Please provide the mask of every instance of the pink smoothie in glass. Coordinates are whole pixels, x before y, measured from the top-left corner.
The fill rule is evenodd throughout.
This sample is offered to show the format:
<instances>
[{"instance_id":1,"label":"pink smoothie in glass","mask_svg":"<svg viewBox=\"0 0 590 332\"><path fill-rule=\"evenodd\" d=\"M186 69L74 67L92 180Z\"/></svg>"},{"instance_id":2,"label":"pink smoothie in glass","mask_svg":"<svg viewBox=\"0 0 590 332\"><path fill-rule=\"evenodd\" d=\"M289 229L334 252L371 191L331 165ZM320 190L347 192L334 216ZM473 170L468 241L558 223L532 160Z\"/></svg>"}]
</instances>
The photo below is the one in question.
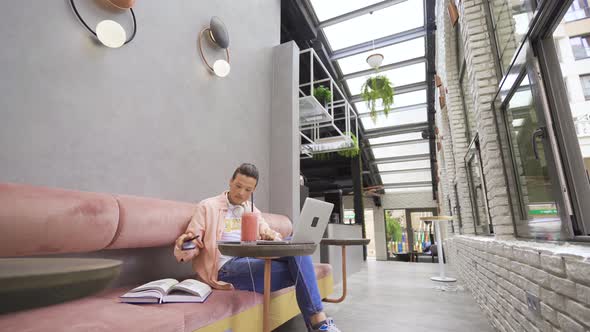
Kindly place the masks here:
<instances>
[{"instance_id":1,"label":"pink smoothie in glass","mask_svg":"<svg viewBox=\"0 0 590 332\"><path fill-rule=\"evenodd\" d=\"M244 212L242 216L241 223L241 242L255 242L257 239L258 231L257 214L250 212Z\"/></svg>"}]
</instances>

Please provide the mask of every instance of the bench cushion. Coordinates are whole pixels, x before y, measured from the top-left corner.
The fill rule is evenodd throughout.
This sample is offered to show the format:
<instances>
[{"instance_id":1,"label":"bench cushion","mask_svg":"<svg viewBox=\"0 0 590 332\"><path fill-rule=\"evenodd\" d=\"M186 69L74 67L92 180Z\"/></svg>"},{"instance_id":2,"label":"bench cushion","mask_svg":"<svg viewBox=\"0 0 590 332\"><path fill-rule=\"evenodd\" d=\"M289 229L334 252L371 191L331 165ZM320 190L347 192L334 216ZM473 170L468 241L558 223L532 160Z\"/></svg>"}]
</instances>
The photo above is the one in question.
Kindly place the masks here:
<instances>
[{"instance_id":1,"label":"bench cushion","mask_svg":"<svg viewBox=\"0 0 590 332\"><path fill-rule=\"evenodd\" d=\"M41 187L17 184L5 184L0 184L0 257L95 251L105 248L113 239L117 229L119 211L117 202L111 195Z\"/></svg>"},{"instance_id":2,"label":"bench cushion","mask_svg":"<svg viewBox=\"0 0 590 332\"><path fill-rule=\"evenodd\" d=\"M166 332L184 332L184 317L182 313L168 310L162 310L159 306L147 305L135 305L119 303L115 299L91 297L74 301L26 311L0 315L0 331L17 331L40 332L51 331L72 332L103 331L107 332L116 331L143 331Z\"/></svg>"}]
</instances>

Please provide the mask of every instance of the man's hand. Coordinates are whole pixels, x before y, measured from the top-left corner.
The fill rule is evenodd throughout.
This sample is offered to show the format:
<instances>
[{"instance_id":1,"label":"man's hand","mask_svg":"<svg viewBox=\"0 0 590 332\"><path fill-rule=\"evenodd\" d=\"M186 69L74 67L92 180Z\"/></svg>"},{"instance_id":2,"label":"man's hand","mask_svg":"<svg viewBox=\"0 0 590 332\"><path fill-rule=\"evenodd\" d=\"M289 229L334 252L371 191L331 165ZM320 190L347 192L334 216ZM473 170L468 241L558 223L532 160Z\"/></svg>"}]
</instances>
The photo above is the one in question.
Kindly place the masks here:
<instances>
[{"instance_id":1,"label":"man's hand","mask_svg":"<svg viewBox=\"0 0 590 332\"><path fill-rule=\"evenodd\" d=\"M195 235L189 231L184 234L180 235L177 239L175 243L175 256L179 262L186 262L191 260L199 254L199 249L205 247L200 237L195 239ZM196 248L189 250L182 250L182 245L186 239L193 239L192 242L196 243Z\"/></svg>"},{"instance_id":2,"label":"man's hand","mask_svg":"<svg viewBox=\"0 0 590 332\"><path fill-rule=\"evenodd\" d=\"M262 230L261 235L261 239L264 240L269 240L278 241L282 240L281 234L273 230L269 227L266 227Z\"/></svg>"}]
</instances>

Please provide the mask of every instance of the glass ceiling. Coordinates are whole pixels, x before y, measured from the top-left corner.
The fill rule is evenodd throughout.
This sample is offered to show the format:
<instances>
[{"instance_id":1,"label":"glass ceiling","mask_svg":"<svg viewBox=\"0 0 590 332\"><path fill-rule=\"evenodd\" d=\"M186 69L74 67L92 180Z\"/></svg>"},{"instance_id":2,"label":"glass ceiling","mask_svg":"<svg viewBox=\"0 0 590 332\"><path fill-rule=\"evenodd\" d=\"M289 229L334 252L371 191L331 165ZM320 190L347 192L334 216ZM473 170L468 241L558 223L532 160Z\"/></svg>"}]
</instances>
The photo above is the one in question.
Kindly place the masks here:
<instances>
[{"instance_id":1,"label":"glass ceiling","mask_svg":"<svg viewBox=\"0 0 590 332\"><path fill-rule=\"evenodd\" d=\"M425 57L425 36L408 40L399 38L409 31L415 32L425 28L424 7L425 0L392 1L389 5L384 0L310 0L314 11L328 44L326 47L331 56L337 51L345 49L333 63L340 71L341 75L350 75L344 81L350 92L349 100L360 94L362 85L368 77L385 74L396 88L426 81L426 63L423 61L401 66L404 61ZM377 136L369 139L370 148L375 159L404 157L429 153L429 141L422 138L421 131L399 134L395 134L395 130L400 126L427 122L427 95L425 88L416 91L395 94L392 109L387 117L379 112L375 123L368 114L369 110L363 100L353 104L360 117L363 129ZM387 193L431 191L432 185L420 185L431 181L430 161L428 156L421 160L380 163L376 165ZM383 54L384 58L381 71L359 76L355 74L372 69L366 62L367 57L375 53ZM380 47L367 52L367 45L378 41ZM384 146L370 147L374 145L393 143ZM336 17L342 17L337 21L329 20ZM378 101L377 110L383 110ZM367 8L378 3L378 6Z\"/></svg>"},{"instance_id":2,"label":"glass ceiling","mask_svg":"<svg viewBox=\"0 0 590 332\"><path fill-rule=\"evenodd\" d=\"M364 129L368 131L378 129L416 123L422 123L427 122L427 111L426 107L422 107L422 108L398 112L394 111L390 111L386 117L384 113L378 113L375 122L368 114L360 117Z\"/></svg>"},{"instance_id":3,"label":"glass ceiling","mask_svg":"<svg viewBox=\"0 0 590 332\"><path fill-rule=\"evenodd\" d=\"M423 0L407 0L407 1L376 11L347 20L343 22L325 27L323 30L333 51L405 31L420 27L424 25L424 19ZM353 1L343 1L335 3L332 8L337 8L341 6L341 3ZM318 3L324 2L321 0L314 0L312 3L315 9Z\"/></svg>"},{"instance_id":4,"label":"glass ceiling","mask_svg":"<svg viewBox=\"0 0 590 332\"><path fill-rule=\"evenodd\" d=\"M337 60L342 72L344 75L368 69L366 60L368 56L376 52L382 54L384 57L381 67L391 64L425 56L425 37L421 37L415 39L365 52L352 56Z\"/></svg>"}]
</instances>

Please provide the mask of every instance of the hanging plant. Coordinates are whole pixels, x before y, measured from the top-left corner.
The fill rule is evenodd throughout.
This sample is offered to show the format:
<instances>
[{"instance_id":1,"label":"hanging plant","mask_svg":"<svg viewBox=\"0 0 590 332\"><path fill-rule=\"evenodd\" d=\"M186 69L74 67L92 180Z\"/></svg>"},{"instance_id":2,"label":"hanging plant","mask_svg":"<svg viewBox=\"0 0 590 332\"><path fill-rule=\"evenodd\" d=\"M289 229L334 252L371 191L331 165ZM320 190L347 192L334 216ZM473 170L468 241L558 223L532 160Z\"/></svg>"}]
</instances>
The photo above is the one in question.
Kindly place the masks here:
<instances>
[{"instance_id":1,"label":"hanging plant","mask_svg":"<svg viewBox=\"0 0 590 332\"><path fill-rule=\"evenodd\" d=\"M353 145L353 146L347 149L337 151L338 155L343 156L341 157L353 158L359 155L360 150L357 137L353 134L349 132L345 133L352 139Z\"/></svg>"},{"instance_id":2,"label":"hanging plant","mask_svg":"<svg viewBox=\"0 0 590 332\"><path fill-rule=\"evenodd\" d=\"M387 116L393 103L394 91L392 84L386 76L380 75L368 78L361 88L361 95L370 111L370 115L374 122L376 122L377 114L376 104L379 99L381 99L383 108L383 113Z\"/></svg>"}]
</instances>

